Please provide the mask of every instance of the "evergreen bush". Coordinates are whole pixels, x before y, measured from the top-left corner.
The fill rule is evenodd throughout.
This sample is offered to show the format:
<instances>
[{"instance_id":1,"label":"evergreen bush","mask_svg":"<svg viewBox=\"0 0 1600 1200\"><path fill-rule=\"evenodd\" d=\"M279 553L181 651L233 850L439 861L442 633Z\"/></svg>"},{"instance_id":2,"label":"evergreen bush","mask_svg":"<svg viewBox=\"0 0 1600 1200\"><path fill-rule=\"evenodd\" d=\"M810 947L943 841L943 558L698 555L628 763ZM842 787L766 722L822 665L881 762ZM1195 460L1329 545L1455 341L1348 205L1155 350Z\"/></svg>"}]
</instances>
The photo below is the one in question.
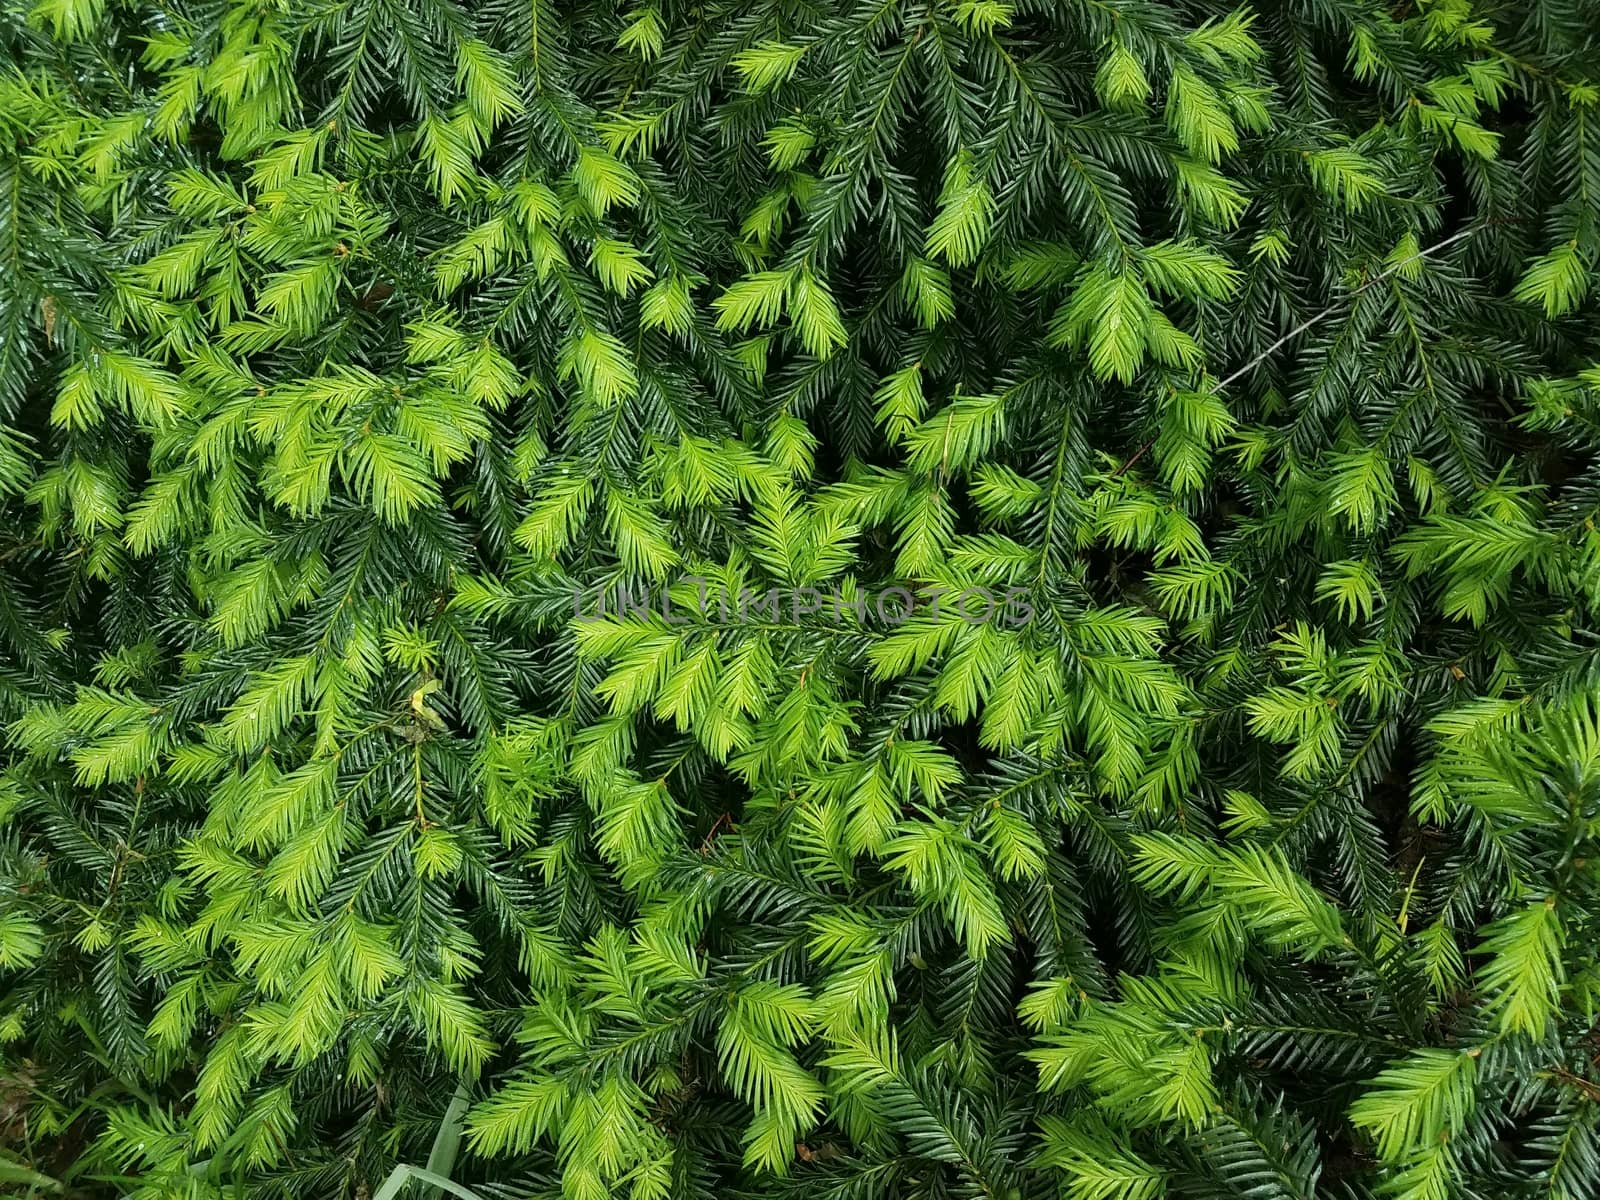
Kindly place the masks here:
<instances>
[{"instance_id":1,"label":"evergreen bush","mask_svg":"<svg viewBox=\"0 0 1600 1200\"><path fill-rule=\"evenodd\" d=\"M23 1195L188 1200L456 1197L460 1200L1313 1200L1318 1197L1593 1199L1600 1191L1600 299L1600 7L1587 0L700 0L6 0L0 22L0 702L0 1180Z\"/></svg>"}]
</instances>

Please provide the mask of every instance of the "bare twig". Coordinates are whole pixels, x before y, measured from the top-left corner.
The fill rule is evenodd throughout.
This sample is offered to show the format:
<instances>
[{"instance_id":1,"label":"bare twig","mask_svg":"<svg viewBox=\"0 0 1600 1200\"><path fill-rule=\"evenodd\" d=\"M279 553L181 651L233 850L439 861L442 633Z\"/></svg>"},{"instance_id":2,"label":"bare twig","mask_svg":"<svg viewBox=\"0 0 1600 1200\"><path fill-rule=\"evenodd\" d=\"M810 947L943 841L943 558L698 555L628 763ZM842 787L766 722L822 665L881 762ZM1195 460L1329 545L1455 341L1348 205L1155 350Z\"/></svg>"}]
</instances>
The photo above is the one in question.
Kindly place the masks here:
<instances>
[{"instance_id":1,"label":"bare twig","mask_svg":"<svg viewBox=\"0 0 1600 1200\"><path fill-rule=\"evenodd\" d=\"M1286 344L1317 325L1362 292L1395 274L1413 262L1427 258L1450 245L1477 232L1478 226L1461 230L1390 265L1384 270L1361 283L1348 297L1343 297L1300 323L1242 366L1210 387L1206 394L1215 394L1242 377ZM1124 473L1139 461L1153 446L1156 439L1152 438L1143 445L1120 467L1112 474L1114 478Z\"/></svg>"}]
</instances>

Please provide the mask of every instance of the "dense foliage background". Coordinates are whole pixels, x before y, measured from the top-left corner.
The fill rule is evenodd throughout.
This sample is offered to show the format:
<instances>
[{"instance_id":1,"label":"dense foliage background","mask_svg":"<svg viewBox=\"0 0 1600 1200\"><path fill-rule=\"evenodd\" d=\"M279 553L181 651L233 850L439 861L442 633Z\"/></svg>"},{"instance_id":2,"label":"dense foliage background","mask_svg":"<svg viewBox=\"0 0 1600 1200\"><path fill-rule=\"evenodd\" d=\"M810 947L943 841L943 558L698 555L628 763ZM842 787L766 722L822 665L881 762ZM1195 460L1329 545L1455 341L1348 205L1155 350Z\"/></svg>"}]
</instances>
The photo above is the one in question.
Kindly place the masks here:
<instances>
[{"instance_id":1,"label":"dense foliage background","mask_svg":"<svg viewBox=\"0 0 1600 1200\"><path fill-rule=\"evenodd\" d=\"M0 98L0 972L0 1181L27 1195L244 1198L534 1197L1083 1200L1600 1196L1600 467L1600 8L1586 0L926 2L414 0L6 0ZM930 598L970 588L1025 597L1028 620L974 620ZM695 602L704 589L785 598L729 618ZM898 586L923 597L905 622L852 604ZM655 596L592 620L600 594Z\"/></svg>"}]
</instances>

